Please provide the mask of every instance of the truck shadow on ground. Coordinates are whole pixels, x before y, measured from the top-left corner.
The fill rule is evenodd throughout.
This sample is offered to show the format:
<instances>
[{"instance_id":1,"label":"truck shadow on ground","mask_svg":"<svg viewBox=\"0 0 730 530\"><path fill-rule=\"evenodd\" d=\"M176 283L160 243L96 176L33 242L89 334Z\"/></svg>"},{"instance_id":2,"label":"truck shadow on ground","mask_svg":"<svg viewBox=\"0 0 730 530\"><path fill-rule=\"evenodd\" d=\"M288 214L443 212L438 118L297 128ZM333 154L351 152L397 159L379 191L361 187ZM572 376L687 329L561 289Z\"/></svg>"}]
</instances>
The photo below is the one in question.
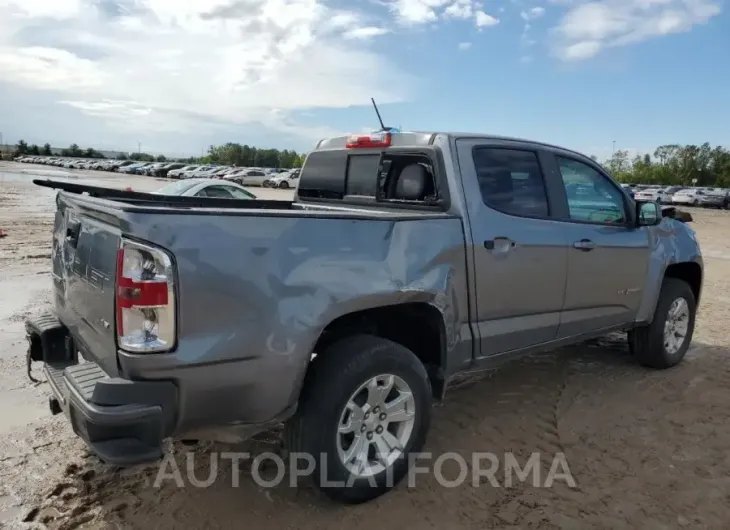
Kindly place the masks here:
<instances>
[{"instance_id":1,"label":"truck shadow on ground","mask_svg":"<svg viewBox=\"0 0 730 530\"><path fill-rule=\"evenodd\" d=\"M420 463L432 471L417 475L411 486L404 481L394 491L367 505L344 507L329 502L308 483L291 488L288 468L278 486L264 487L262 481L274 481L281 471L271 458L254 471L249 460L241 462L239 474L233 471L230 459L220 459L220 452L277 453L281 442L276 431L248 442L245 447L206 443L191 447L176 443L171 451L175 462L122 470L103 466L90 457L67 466L65 479L51 487L44 502L26 515L25 520L64 530L76 528L261 528L272 525L277 528L370 528L372 509L377 508L379 521L387 521L387 528L468 527L542 527L546 528L645 527L648 522L676 528L682 505L695 514L705 508L701 525L728 519L726 502L716 498L717 477L727 476L730 465L724 456L730 435L727 406L730 401L730 373L724 364L728 349L694 343L684 364L667 371L648 370L635 363L622 336L615 336L506 364L474 383L452 391L443 404L437 404L426 450L433 456ZM492 482L473 476L473 453L494 454L500 463ZM533 453L539 453L538 474L516 482L505 462L510 458L524 469ZM546 488L550 468L561 453L576 484L557 478ZM433 462L443 453L458 453L467 465L467 476L460 482L461 464L450 457L437 473ZM682 514L692 525L698 521Z\"/></svg>"}]
</instances>

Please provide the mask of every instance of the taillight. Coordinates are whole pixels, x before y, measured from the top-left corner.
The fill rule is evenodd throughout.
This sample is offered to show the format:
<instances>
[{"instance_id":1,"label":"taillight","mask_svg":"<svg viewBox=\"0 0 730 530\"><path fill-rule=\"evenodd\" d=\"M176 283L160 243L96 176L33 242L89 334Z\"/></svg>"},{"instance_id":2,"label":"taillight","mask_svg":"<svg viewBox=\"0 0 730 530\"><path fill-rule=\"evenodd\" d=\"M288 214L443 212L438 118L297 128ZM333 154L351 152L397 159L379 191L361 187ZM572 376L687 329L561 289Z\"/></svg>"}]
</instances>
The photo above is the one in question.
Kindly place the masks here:
<instances>
[{"instance_id":1,"label":"taillight","mask_svg":"<svg viewBox=\"0 0 730 530\"><path fill-rule=\"evenodd\" d=\"M164 251L154 247L122 239L117 258L116 287L116 331L118 347L126 351L137 353L156 353L169 351L174 347L176 336L175 311L174 267L171 257Z\"/></svg>"},{"instance_id":2,"label":"taillight","mask_svg":"<svg viewBox=\"0 0 730 530\"><path fill-rule=\"evenodd\" d=\"M389 147L391 144L392 136L390 132L380 132L366 135L354 135L349 137L346 142L346 148L362 148L385 147Z\"/></svg>"}]
</instances>

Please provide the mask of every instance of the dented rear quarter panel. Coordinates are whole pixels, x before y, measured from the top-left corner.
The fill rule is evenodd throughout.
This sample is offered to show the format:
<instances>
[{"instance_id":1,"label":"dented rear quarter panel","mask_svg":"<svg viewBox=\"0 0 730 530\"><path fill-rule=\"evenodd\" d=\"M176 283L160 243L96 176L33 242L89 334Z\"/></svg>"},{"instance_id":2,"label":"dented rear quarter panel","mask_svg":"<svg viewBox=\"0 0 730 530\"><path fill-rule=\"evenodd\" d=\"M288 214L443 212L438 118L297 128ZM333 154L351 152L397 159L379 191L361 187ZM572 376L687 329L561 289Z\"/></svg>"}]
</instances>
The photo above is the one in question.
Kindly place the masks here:
<instances>
[{"instance_id":1,"label":"dented rear quarter panel","mask_svg":"<svg viewBox=\"0 0 730 530\"><path fill-rule=\"evenodd\" d=\"M136 355L119 352L121 372L131 378L176 380L180 391L178 431L228 422L237 417L242 424L268 421L295 402L313 349L324 328L338 317L361 310L411 302L425 302L437 308L443 317L446 337L445 359L457 348L472 350L472 338L468 328L467 271L464 229L460 218L444 215L372 216L368 218L319 218L308 212L287 211L277 215L207 215L135 213L127 210L121 231L171 251L177 264L178 315L178 348L170 354Z\"/></svg>"}]
</instances>

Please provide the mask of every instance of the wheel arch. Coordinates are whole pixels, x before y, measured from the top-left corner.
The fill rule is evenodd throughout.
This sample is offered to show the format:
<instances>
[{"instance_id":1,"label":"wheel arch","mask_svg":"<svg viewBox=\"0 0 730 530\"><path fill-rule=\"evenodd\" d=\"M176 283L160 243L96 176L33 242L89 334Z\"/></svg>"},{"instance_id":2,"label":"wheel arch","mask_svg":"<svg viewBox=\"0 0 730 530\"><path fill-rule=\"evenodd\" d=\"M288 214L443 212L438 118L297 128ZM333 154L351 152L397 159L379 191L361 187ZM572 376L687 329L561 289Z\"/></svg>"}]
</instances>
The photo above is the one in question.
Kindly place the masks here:
<instances>
[{"instance_id":1,"label":"wheel arch","mask_svg":"<svg viewBox=\"0 0 730 530\"><path fill-rule=\"evenodd\" d=\"M684 281L688 283L694 295L696 304L699 305L702 290L703 272L702 267L696 262L682 262L669 265L665 271L664 278L670 277Z\"/></svg>"},{"instance_id":2,"label":"wheel arch","mask_svg":"<svg viewBox=\"0 0 730 530\"><path fill-rule=\"evenodd\" d=\"M306 380L306 375L313 364L324 358L324 353L330 345L349 336L367 334L381 337L402 345L414 353L423 364L429 377L434 398L440 399L444 390L444 370L446 359L446 326L444 316L438 308L427 301L414 301L367 308L349 312L332 319L321 331L312 349L313 354L300 380L297 391L298 396Z\"/></svg>"}]
</instances>

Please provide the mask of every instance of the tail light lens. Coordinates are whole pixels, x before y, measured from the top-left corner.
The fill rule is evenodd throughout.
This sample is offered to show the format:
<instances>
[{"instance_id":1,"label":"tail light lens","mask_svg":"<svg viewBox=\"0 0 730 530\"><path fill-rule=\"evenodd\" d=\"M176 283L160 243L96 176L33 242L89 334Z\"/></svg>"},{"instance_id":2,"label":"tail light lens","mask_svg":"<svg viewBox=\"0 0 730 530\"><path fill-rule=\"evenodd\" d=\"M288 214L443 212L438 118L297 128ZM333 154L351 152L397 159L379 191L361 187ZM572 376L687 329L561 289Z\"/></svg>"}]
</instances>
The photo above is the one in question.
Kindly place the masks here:
<instances>
[{"instance_id":1,"label":"tail light lens","mask_svg":"<svg viewBox=\"0 0 730 530\"><path fill-rule=\"evenodd\" d=\"M117 259L116 291L116 324L117 342L120 349L135 353L157 353L169 351L174 347L176 338L174 268L172 260L168 253L158 248L122 239Z\"/></svg>"},{"instance_id":2,"label":"tail light lens","mask_svg":"<svg viewBox=\"0 0 730 530\"><path fill-rule=\"evenodd\" d=\"M345 148L367 148L388 147L391 145L392 137L390 132L379 132L366 135L354 135L347 138Z\"/></svg>"}]
</instances>

